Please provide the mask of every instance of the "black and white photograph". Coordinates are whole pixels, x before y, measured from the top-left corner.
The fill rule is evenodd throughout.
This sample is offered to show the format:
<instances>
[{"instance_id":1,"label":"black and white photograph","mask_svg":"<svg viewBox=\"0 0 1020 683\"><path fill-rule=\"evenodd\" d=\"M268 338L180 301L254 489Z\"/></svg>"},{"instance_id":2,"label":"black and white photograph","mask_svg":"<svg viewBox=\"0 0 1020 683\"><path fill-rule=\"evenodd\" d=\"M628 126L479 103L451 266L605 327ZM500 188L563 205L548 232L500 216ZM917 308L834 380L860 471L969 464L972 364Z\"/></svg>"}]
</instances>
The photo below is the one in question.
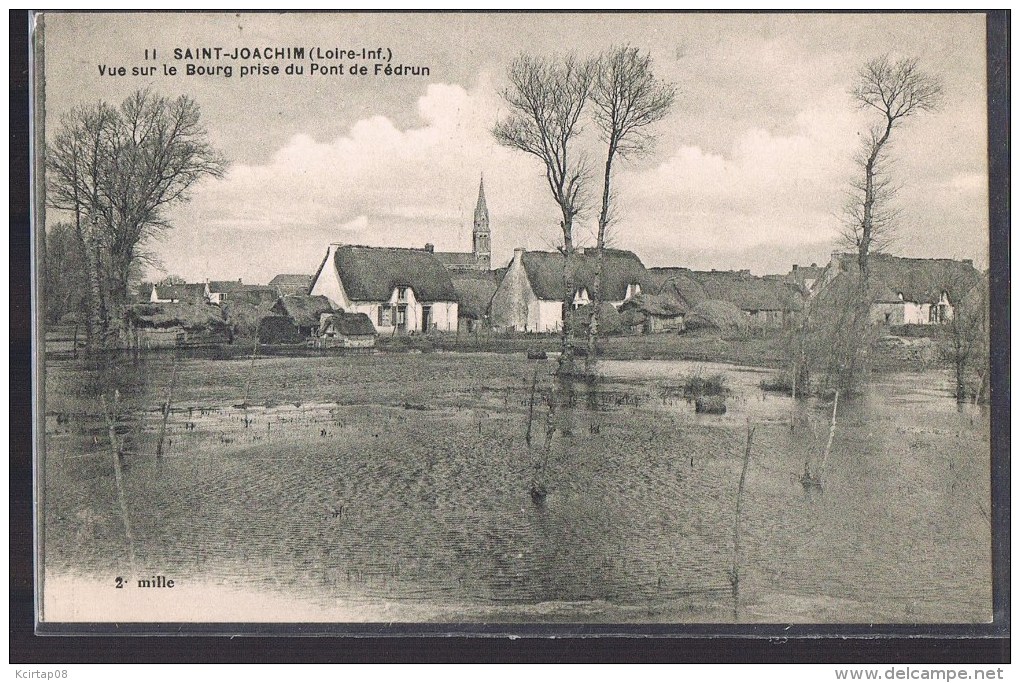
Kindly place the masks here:
<instances>
[{"instance_id":1,"label":"black and white photograph","mask_svg":"<svg viewBox=\"0 0 1020 683\"><path fill-rule=\"evenodd\" d=\"M991 415L989 129L986 15L962 13L44 13L33 14L33 88L36 574L38 626L199 624L424 625L455 624L512 633L521 625L755 625L766 624L989 625L993 620L994 458Z\"/></svg>"}]
</instances>

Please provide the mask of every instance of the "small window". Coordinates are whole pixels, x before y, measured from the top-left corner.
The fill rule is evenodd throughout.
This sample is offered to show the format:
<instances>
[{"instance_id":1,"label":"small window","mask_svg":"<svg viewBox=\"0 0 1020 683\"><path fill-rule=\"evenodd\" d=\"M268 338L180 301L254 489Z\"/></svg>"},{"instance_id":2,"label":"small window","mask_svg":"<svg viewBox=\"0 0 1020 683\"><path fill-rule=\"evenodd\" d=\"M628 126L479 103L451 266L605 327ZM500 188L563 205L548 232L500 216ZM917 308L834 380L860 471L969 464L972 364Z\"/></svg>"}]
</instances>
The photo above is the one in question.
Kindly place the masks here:
<instances>
[{"instance_id":1,"label":"small window","mask_svg":"<svg viewBox=\"0 0 1020 683\"><path fill-rule=\"evenodd\" d=\"M392 310L390 306L383 305L379 307L378 319L380 327L388 327L392 326Z\"/></svg>"},{"instance_id":2,"label":"small window","mask_svg":"<svg viewBox=\"0 0 1020 683\"><path fill-rule=\"evenodd\" d=\"M407 287L398 287L398 300L403 301L407 299Z\"/></svg>"}]
</instances>

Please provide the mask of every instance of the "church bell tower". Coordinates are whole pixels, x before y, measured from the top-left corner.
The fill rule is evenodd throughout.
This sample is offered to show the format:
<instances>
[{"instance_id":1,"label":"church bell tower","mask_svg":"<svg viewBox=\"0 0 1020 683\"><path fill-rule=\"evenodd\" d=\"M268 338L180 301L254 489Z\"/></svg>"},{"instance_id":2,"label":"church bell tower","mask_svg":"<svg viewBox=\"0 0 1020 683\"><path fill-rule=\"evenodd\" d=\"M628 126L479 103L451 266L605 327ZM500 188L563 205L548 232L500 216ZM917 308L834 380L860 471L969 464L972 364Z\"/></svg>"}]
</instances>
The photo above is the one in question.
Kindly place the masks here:
<instances>
[{"instance_id":1,"label":"church bell tower","mask_svg":"<svg viewBox=\"0 0 1020 683\"><path fill-rule=\"evenodd\" d=\"M484 176L480 181L478 197L473 219L473 253L477 269L487 270L491 269L491 250L489 216L486 204L484 190Z\"/></svg>"}]
</instances>

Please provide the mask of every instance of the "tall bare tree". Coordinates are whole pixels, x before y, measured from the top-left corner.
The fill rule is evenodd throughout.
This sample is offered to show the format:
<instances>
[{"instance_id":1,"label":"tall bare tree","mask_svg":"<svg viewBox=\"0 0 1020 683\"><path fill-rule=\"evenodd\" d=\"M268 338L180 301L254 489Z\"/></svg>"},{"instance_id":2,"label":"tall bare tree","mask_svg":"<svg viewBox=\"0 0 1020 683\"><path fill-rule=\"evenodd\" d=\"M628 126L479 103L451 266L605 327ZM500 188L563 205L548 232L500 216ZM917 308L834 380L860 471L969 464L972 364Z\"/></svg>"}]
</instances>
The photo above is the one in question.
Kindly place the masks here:
<instances>
[{"instance_id":1,"label":"tall bare tree","mask_svg":"<svg viewBox=\"0 0 1020 683\"><path fill-rule=\"evenodd\" d=\"M852 184L851 193L846 206L846 217L843 239L856 251L861 278L865 288L869 277L868 258L871 252L886 247L893 237L895 209L888 204L895 191L888 170L890 141L893 130L918 113L937 110L942 100L942 86L939 79L921 69L917 59L906 58L893 61L886 55L870 61L860 69L856 85L850 93L859 109L875 110L879 115L864 138L856 160L859 176Z\"/></svg>"},{"instance_id":2,"label":"tall bare tree","mask_svg":"<svg viewBox=\"0 0 1020 683\"><path fill-rule=\"evenodd\" d=\"M589 98L595 71L593 62L570 56L560 60L525 55L516 58L508 70L509 85L501 92L502 97L509 107L509 114L494 126L493 135L500 144L532 155L543 163L547 184L561 214L560 225L563 242L561 250L564 257L563 282L561 370L569 371L572 366L572 355L569 343L567 325L574 295L573 278L574 243L573 220L585 210L584 185L590 170L584 155L576 149L578 138L582 132L582 115Z\"/></svg>"},{"instance_id":3,"label":"tall bare tree","mask_svg":"<svg viewBox=\"0 0 1020 683\"><path fill-rule=\"evenodd\" d=\"M172 99L143 90L133 93L116 109L103 102L77 108L62 119L62 124L47 152L48 201L52 207L70 212L86 258L90 288L91 324L100 328L92 341L103 344L113 318L118 317L128 298L130 280L145 255L142 250L147 241L169 227L166 212L172 206L187 199L189 190L204 176L222 177L226 163L210 144L197 103L185 96Z\"/></svg>"},{"instance_id":4,"label":"tall bare tree","mask_svg":"<svg viewBox=\"0 0 1020 683\"><path fill-rule=\"evenodd\" d=\"M607 231L613 219L614 196L611 184L615 158L627 159L641 156L650 152L655 139L649 128L669 114L675 100L676 90L673 85L658 80L653 76L651 56L629 46L617 47L602 55L597 62L592 96L594 117L606 146L601 206L599 217L596 246L597 260L592 297L593 306L588 331L588 352L586 358L586 372L591 373L595 366L600 307L602 299L601 286Z\"/></svg>"},{"instance_id":5,"label":"tall bare tree","mask_svg":"<svg viewBox=\"0 0 1020 683\"><path fill-rule=\"evenodd\" d=\"M887 248L893 239L898 212L891 202L897 188L891 179L889 150L893 131L917 114L938 110L942 97L942 85L937 77L922 70L915 58L892 59L883 55L866 63L859 71L851 95L858 108L878 113L863 140L856 158L857 177L852 183L844 211L843 242L856 253L858 269L855 292L850 303L851 309L844 312L846 320L838 339L833 340L829 366L837 375L828 381L846 395L857 390L865 366L867 328L870 323L870 279L869 258L872 252Z\"/></svg>"},{"instance_id":6,"label":"tall bare tree","mask_svg":"<svg viewBox=\"0 0 1020 683\"><path fill-rule=\"evenodd\" d=\"M105 103L77 107L62 118L61 127L52 144L48 146L46 157L48 188L47 199L50 206L70 212L86 271L87 290L86 295L88 309L86 329L88 345L91 349L104 334L107 308L102 283L104 244L103 233L98 227L109 218L103 215L105 167L111 153L111 135L117 119L117 111Z\"/></svg>"}]
</instances>

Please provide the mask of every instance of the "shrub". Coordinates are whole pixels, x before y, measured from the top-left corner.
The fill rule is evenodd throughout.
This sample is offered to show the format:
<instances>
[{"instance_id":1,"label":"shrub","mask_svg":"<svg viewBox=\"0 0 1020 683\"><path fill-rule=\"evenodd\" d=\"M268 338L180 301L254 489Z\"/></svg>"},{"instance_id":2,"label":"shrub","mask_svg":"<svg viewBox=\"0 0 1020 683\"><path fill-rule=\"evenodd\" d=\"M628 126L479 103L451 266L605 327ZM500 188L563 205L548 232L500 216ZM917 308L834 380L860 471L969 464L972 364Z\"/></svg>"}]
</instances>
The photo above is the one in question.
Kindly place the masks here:
<instances>
[{"instance_id":1,"label":"shrub","mask_svg":"<svg viewBox=\"0 0 1020 683\"><path fill-rule=\"evenodd\" d=\"M725 376L720 373L704 376L699 373L695 373L681 378L680 384L675 386L668 386L664 388L664 395L678 395L688 399L694 399L707 396L724 396L729 393Z\"/></svg>"},{"instance_id":2,"label":"shrub","mask_svg":"<svg viewBox=\"0 0 1020 683\"><path fill-rule=\"evenodd\" d=\"M623 328L620 314L612 304L603 302L600 306L599 313L599 335L612 335L621 333ZM571 335L581 337L587 335L592 309L591 304L579 308L571 313L568 323Z\"/></svg>"},{"instance_id":3,"label":"shrub","mask_svg":"<svg viewBox=\"0 0 1020 683\"><path fill-rule=\"evenodd\" d=\"M777 392L791 394L793 385L790 376L785 373L779 375L775 375L762 380L759 385L762 391Z\"/></svg>"}]
</instances>

